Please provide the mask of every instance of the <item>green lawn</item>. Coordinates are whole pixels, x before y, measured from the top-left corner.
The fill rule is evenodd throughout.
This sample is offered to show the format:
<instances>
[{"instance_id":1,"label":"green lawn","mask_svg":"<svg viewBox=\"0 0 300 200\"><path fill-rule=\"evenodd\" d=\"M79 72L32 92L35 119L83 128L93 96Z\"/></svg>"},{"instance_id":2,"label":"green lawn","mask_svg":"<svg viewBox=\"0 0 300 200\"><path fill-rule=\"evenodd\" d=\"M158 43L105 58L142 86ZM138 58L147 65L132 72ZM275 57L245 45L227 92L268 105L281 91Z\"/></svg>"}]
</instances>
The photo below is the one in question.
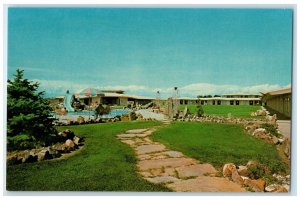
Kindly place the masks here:
<instances>
[{"instance_id":1,"label":"green lawn","mask_svg":"<svg viewBox=\"0 0 300 200\"><path fill-rule=\"evenodd\" d=\"M257 160L261 163L270 167L275 172L284 171L288 168L281 160L278 154L275 146L245 134L241 125L206 123L176 122L169 126L159 129L151 136L153 140L163 143L169 148L173 150L177 150L182 152L186 155L192 157L201 161L210 163L219 168L225 164L231 162L237 165L245 164L250 160Z\"/></svg>"},{"instance_id":2,"label":"green lawn","mask_svg":"<svg viewBox=\"0 0 300 200\"><path fill-rule=\"evenodd\" d=\"M204 109L204 114L208 115L223 116L227 117L228 113L232 113L230 114L235 117L246 118L254 118L250 116L251 111L252 112L254 112L259 109L260 109L260 106L251 106L243 105L239 106L229 105L202 105L203 111ZM195 107L198 105L187 105L191 113L196 113L197 108ZM179 108L182 112L183 111L186 105L180 105Z\"/></svg>"},{"instance_id":3,"label":"green lawn","mask_svg":"<svg viewBox=\"0 0 300 200\"><path fill-rule=\"evenodd\" d=\"M12 166L7 166L7 189L10 191L170 191L159 185L152 184L143 179L136 171L136 159L133 150L127 145L122 143L116 139L115 135L129 129L144 128L161 124L158 122L122 122L64 127L59 128L64 129L68 128L74 131L78 136L85 137L85 146L75 155L63 160L50 160L37 163L31 163Z\"/></svg>"}]
</instances>

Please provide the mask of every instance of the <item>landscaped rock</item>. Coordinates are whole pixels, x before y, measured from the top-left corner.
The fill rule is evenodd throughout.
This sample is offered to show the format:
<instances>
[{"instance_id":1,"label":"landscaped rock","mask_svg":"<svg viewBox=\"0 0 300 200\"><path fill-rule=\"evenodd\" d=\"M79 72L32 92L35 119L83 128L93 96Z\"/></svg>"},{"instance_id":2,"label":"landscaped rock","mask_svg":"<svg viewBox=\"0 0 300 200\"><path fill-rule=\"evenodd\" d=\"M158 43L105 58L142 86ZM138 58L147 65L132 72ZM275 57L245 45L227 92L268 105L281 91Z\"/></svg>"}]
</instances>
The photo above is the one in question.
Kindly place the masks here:
<instances>
[{"instance_id":1,"label":"landscaped rock","mask_svg":"<svg viewBox=\"0 0 300 200\"><path fill-rule=\"evenodd\" d=\"M78 124L84 124L85 122L85 121L84 117L80 116L78 116L77 120Z\"/></svg>"},{"instance_id":2,"label":"landscaped rock","mask_svg":"<svg viewBox=\"0 0 300 200\"><path fill-rule=\"evenodd\" d=\"M248 162L246 166L248 168L257 168L259 164L259 162L257 161L252 160L248 161Z\"/></svg>"},{"instance_id":3,"label":"landscaped rock","mask_svg":"<svg viewBox=\"0 0 300 200\"><path fill-rule=\"evenodd\" d=\"M38 157L39 156L35 155L28 151L25 151L22 157L22 161L23 163L27 163L36 162Z\"/></svg>"},{"instance_id":4,"label":"landscaped rock","mask_svg":"<svg viewBox=\"0 0 300 200\"><path fill-rule=\"evenodd\" d=\"M7 157L7 164L10 165L21 164L22 162L22 157L21 157L16 154L12 155Z\"/></svg>"},{"instance_id":5,"label":"landscaped rock","mask_svg":"<svg viewBox=\"0 0 300 200\"><path fill-rule=\"evenodd\" d=\"M38 156L37 160L40 161L48 159L51 159L53 157L49 154L51 153L46 149L45 149L41 151L36 155Z\"/></svg>"},{"instance_id":6,"label":"landscaped rock","mask_svg":"<svg viewBox=\"0 0 300 200\"><path fill-rule=\"evenodd\" d=\"M169 183L177 182L180 180L176 178L171 176L156 176L158 177L150 178L146 178L149 182L156 183L154 184Z\"/></svg>"},{"instance_id":7,"label":"landscaped rock","mask_svg":"<svg viewBox=\"0 0 300 200\"><path fill-rule=\"evenodd\" d=\"M76 146L74 142L72 140L68 139L67 141L66 139L65 145L68 149L72 151L73 150L77 147Z\"/></svg>"},{"instance_id":8,"label":"landscaped rock","mask_svg":"<svg viewBox=\"0 0 300 200\"><path fill-rule=\"evenodd\" d=\"M272 139L274 145L275 143L275 145L279 143L279 139L277 137L273 136Z\"/></svg>"},{"instance_id":9,"label":"landscaped rock","mask_svg":"<svg viewBox=\"0 0 300 200\"><path fill-rule=\"evenodd\" d=\"M244 184L249 187L256 192L263 192L265 187L266 182L262 179L253 180L249 179L245 179L247 180L244 180Z\"/></svg>"},{"instance_id":10,"label":"landscaped rock","mask_svg":"<svg viewBox=\"0 0 300 200\"><path fill-rule=\"evenodd\" d=\"M234 183L235 182L239 184L242 185L244 182L243 178L239 175L237 170L235 169L233 169L232 172L232 176L231 177Z\"/></svg>"},{"instance_id":11,"label":"landscaped rock","mask_svg":"<svg viewBox=\"0 0 300 200\"><path fill-rule=\"evenodd\" d=\"M264 140L270 143L273 143L272 137L269 135L267 133L266 129L262 128L259 128L255 130L252 135L256 137Z\"/></svg>"},{"instance_id":12,"label":"landscaped rock","mask_svg":"<svg viewBox=\"0 0 300 200\"><path fill-rule=\"evenodd\" d=\"M74 136L73 141L75 145L79 145L80 143L81 138L80 138L76 136Z\"/></svg>"},{"instance_id":13,"label":"landscaped rock","mask_svg":"<svg viewBox=\"0 0 300 200\"><path fill-rule=\"evenodd\" d=\"M257 116L266 116L267 114L265 110L257 110L256 113Z\"/></svg>"},{"instance_id":14,"label":"landscaped rock","mask_svg":"<svg viewBox=\"0 0 300 200\"><path fill-rule=\"evenodd\" d=\"M277 184L274 184L267 186L265 189L266 192L288 192L288 191L284 186Z\"/></svg>"},{"instance_id":15,"label":"landscaped rock","mask_svg":"<svg viewBox=\"0 0 300 200\"><path fill-rule=\"evenodd\" d=\"M232 175L232 171L235 170L236 170L236 166L232 163L228 163L224 165L223 168L223 176L226 177L230 177Z\"/></svg>"},{"instance_id":16,"label":"landscaped rock","mask_svg":"<svg viewBox=\"0 0 300 200\"><path fill-rule=\"evenodd\" d=\"M239 175L244 176L248 176L249 174L248 168L245 166L238 166L238 171Z\"/></svg>"},{"instance_id":17,"label":"landscaped rock","mask_svg":"<svg viewBox=\"0 0 300 200\"><path fill-rule=\"evenodd\" d=\"M74 132L68 129L67 129L63 131L58 133L58 137L59 136L66 139L73 139L74 135Z\"/></svg>"}]
</instances>

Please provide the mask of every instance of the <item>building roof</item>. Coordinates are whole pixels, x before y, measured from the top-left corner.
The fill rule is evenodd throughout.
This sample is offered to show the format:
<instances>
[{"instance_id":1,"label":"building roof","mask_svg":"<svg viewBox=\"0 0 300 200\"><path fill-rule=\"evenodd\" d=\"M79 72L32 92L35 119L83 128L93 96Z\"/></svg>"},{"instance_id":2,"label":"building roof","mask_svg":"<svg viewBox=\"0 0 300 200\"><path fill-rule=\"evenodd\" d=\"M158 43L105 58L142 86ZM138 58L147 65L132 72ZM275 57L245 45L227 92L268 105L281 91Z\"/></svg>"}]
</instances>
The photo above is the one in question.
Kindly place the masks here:
<instances>
[{"instance_id":1,"label":"building roof","mask_svg":"<svg viewBox=\"0 0 300 200\"><path fill-rule=\"evenodd\" d=\"M262 93L262 94L267 95L278 95L287 94L291 93L291 87L287 87L289 88L285 88L277 90L270 91Z\"/></svg>"}]
</instances>

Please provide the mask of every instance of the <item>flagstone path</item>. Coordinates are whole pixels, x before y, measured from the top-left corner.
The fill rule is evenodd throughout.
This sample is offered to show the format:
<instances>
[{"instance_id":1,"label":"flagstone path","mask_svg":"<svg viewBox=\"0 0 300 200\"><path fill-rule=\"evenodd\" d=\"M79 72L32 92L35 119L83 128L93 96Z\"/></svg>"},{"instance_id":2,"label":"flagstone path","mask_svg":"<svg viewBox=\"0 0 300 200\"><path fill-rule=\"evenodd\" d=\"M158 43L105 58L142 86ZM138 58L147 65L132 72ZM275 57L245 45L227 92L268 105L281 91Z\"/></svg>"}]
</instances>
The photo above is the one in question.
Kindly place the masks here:
<instances>
[{"instance_id":1,"label":"flagstone path","mask_svg":"<svg viewBox=\"0 0 300 200\"><path fill-rule=\"evenodd\" d=\"M167 149L164 145L157 142L153 142L148 136L152 134L156 129L154 127L149 129L138 129L130 130L117 136L122 142L128 144L135 150L138 160L137 166L140 174L147 180L150 182L158 184L162 184L174 191L181 192L246 192L246 190L239 185L223 177L216 177L217 170L211 165L207 163L202 163L199 161L188 157L180 152ZM171 121L165 120L163 122L166 126Z\"/></svg>"}]
</instances>

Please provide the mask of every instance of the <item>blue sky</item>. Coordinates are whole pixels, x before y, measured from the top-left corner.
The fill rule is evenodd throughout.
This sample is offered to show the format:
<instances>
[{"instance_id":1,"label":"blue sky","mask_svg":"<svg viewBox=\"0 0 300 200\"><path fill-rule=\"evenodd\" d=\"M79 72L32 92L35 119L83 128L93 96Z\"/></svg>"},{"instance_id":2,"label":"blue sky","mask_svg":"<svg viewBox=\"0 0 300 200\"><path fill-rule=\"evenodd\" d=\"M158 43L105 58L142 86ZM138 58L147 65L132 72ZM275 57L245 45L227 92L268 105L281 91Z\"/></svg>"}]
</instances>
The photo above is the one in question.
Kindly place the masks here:
<instances>
[{"instance_id":1,"label":"blue sky","mask_svg":"<svg viewBox=\"0 0 300 200\"><path fill-rule=\"evenodd\" d=\"M179 86L181 96L196 96L200 94L218 94L236 92L252 93L280 88L291 84L292 46L292 9L151 9L143 8L137 9L81 8L9 8L8 17L8 78L11 78L17 68L24 68L26 77L41 82L41 89L46 90L47 96L63 95L66 90L77 91L86 87L93 87L105 89L124 89L128 93L150 96L155 95L155 91L160 90L163 96L170 96L174 86Z\"/></svg>"}]
</instances>

